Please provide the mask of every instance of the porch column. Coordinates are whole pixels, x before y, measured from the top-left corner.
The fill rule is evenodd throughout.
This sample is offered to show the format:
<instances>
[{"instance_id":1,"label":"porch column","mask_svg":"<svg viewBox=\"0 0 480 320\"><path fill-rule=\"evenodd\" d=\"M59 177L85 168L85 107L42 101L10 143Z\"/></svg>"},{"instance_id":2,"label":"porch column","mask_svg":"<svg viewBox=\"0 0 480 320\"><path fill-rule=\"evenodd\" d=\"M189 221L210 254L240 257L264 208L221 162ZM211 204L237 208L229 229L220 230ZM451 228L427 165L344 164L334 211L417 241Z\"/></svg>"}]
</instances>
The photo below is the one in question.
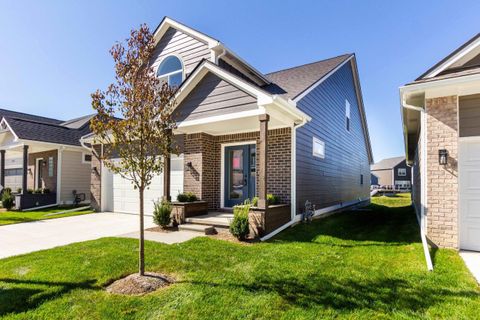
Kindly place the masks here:
<instances>
[{"instance_id":1,"label":"porch column","mask_svg":"<svg viewBox=\"0 0 480 320\"><path fill-rule=\"evenodd\" d=\"M164 169L163 173L164 179L163 189L164 193L164 200L169 201L171 201L170 188L171 182L170 184L171 178L171 167L170 163L171 157L167 155L164 159Z\"/></svg>"},{"instance_id":2,"label":"porch column","mask_svg":"<svg viewBox=\"0 0 480 320\"><path fill-rule=\"evenodd\" d=\"M167 201L171 201L170 189L171 181L171 157L169 152L164 158L163 177L164 178L163 191L164 194L163 199ZM169 129L167 132L167 136L171 137L172 133L173 132ZM170 143L171 145L171 140Z\"/></svg>"},{"instance_id":3,"label":"porch column","mask_svg":"<svg viewBox=\"0 0 480 320\"><path fill-rule=\"evenodd\" d=\"M258 196L259 197L258 204L259 209L267 209L267 168L268 146L268 130L269 114L263 114L259 116L260 124L260 131L259 146L257 151L258 155L259 169L258 176L259 180L258 187L259 185Z\"/></svg>"},{"instance_id":4,"label":"porch column","mask_svg":"<svg viewBox=\"0 0 480 320\"><path fill-rule=\"evenodd\" d=\"M5 152L7 151L3 150L0 150L0 162L1 160L0 169L0 184L4 189L5 187Z\"/></svg>"},{"instance_id":5,"label":"porch column","mask_svg":"<svg viewBox=\"0 0 480 320\"><path fill-rule=\"evenodd\" d=\"M27 182L28 164L28 145L24 145L23 148L23 168L22 187L22 194L26 194L27 192Z\"/></svg>"}]
</instances>

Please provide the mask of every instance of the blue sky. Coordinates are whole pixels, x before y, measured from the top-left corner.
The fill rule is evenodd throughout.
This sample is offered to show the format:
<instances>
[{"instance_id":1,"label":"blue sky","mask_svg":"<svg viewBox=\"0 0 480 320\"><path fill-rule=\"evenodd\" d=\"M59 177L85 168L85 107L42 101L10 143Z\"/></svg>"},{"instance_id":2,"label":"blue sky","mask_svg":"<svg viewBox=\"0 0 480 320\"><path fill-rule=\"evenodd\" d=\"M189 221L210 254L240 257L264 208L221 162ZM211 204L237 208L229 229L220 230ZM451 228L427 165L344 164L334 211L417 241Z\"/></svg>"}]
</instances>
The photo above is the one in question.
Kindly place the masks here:
<instances>
[{"instance_id":1,"label":"blue sky","mask_svg":"<svg viewBox=\"0 0 480 320\"><path fill-rule=\"evenodd\" d=\"M352 52L356 52L375 161L403 154L403 141L399 109L398 86L411 81L439 60L480 31L478 16L480 1L287 1L167 1L12 1L0 0L0 107L62 119L67 119L91 113L90 94L98 88L104 89L113 79L113 65L108 51L115 41L125 39L131 29L144 22L154 29L163 17L167 15L218 39L261 71L268 72Z\"/></svg>"}]
</instances>

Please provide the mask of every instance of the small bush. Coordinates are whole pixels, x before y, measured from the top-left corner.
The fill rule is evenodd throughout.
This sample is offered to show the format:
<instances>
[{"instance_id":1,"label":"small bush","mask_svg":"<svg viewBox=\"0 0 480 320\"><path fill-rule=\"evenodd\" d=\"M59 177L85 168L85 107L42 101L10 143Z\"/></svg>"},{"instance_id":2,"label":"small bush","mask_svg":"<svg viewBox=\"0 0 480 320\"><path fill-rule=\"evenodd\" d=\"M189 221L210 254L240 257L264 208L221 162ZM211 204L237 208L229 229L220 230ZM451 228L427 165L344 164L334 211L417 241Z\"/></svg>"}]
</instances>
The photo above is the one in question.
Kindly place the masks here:
<instances>
[{"instance_id":1,"label":"small bush","mask_svg":"<svg viewBox=\"0 0 480 320\"><path fill-rule=\"evenodd\" d=\"M2 206L8 210L8 211L11 210L14 204L14 196L9 192L4 191L2 195Z\"/></svg>"},{"instance_id":2,"label":"small bush","mask_svg":"<svg viewBox=\"0 0 480 320\"><path fill-rule=\"evenodd\" d=\"M42 194L43 192L41 191L44 191L40 188L38 189L36 189L32 192L35 194Z\"/></svg>"},{"instance_id":3,"label":"small bush","mask_svg":"<svg viewBox=\"0 0 480 320\"><path fill-rule=\"evenodd\" d=\"M197 196L193 193L191 192L187 192L185 193L181 193L177 195L177 201L180 202L193 202L198 200Z\"/></svg>"},{"instance_id":4,"label":"small bush","mask_svg":"<svg viewBox=\"0 0 480 320\"><path fill-rule=\"evenodd\" d=\"M164 228L170 224L171 222L171 217L172 207L170 202L166 201L158 201L154 203L154 210L153 215L154 223Z\"/></svg>"},{"instance_id":5,"label":"small bush","mask_svg":"<svg viewBox=\"0 0 480 320\"><path fill-rule=\"evenodd\" d=\"M34 192L34 190L32 189L27 189L27 194L33 194Z\"/></svg>"},{"instance_id":6,"label":"small bush","mask_svg":"<svg viewBox=\"0 0 480 320\"><path fill-rule=\"evenodd\" d=\"M50 189L46 188L43 188L42 191L43 194L50 194Z\"/></svg>"},{"instance_id":7,"label":"small bush","mask_svg":"<svg viewBox=\"0 0 480 320\"><path fill-rule=\"evenodd\" d=\"M280 203L280 200L278 196L271 194L267 194L267 204L270 205L276 205Z\"/></svg>"},{"instance_id":8,"label":"small bush","mask_svg":"<svg viewBox=\"0 0 480 320\"><path fill-rule=\"evenodd\" d=\"M234 217L229 227L231 234L241 241L245 240L247 235L249 234L249 222L248 217L251 204L247 199L243 205L235 206L233 210L234 214Z\"/></svg>"},{"instance_id":9,"label":"small bush","mask_svg":"<svg viewBox=\"0 0 480 320\"><path fill-rule=\"evenodd\" d=\"M252 205L253 207L257 207L258 205L258 203L259 197L254 197L252 200Z\"/></svg>"},{"instance_id":10,"label":"small bush","mask_svg":"<svg viewBox=\"0 0 480 320\"><path fill-rule=\"evenodd\" d=\"M12 193L12 189L8 187L6 187L3 189L3 193L7 193L11 194Z\"/></svg>"},{"instance_id":11,"label":"small bush","mask_svg":"<svg viewBox=\"0 0 480 320\"><path fill-rule=\"evenodd\" d=\"M22 188L17 188L16 192L17 190L17 194L21 194L22 192Z\"/></svg>"}]
</instances>

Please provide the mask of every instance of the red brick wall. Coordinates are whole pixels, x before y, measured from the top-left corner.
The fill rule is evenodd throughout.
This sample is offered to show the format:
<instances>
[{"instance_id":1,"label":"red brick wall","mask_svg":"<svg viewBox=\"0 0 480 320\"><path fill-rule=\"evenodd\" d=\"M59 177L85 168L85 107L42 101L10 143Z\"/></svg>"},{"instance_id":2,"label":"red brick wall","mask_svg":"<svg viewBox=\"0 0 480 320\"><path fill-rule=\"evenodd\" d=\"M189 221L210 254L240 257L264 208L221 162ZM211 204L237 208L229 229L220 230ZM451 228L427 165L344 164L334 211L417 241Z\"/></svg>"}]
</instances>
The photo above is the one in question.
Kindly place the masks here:
<instances>
[{"instance_id":1,"label":"red brick wall","mask_svg":"<svg viewBox=\"0 0 480 320\"><path fill-rule=\"evenodd\" d=\"M256 141L258 149L259 132L252 132L248 133L243 133L218 136L212 136L202 133L185 135L184 158L185 167L184 178L184 192L192 192L209 203L209 209L218 209L221 205L221 160L222 144L238 142L252 141ZM269 130L268 163L267 188L267 192L278 195L284 203L290 203L291 195L291 132L290 128ZM192 162L193 170L188 171L187 163ZM257 176L257 191L258 189L258 178Z\"/></svg>"},{"instance_id":2,"label":"red brick wall","mask_svg":"<svg viewBox=\"0 0 480 320\"><path fill-rule=\"evenodd\" d=\"M441 247L458 248L458 183L457 179L458 173L457 167L458 133L457 108L457 96L450 96L431 99L426 99L427 127L427 236L436 244ZM444 166L438 164L438 149L447 149L449 153L448 165Z\"/></svg>"}]
</instances>

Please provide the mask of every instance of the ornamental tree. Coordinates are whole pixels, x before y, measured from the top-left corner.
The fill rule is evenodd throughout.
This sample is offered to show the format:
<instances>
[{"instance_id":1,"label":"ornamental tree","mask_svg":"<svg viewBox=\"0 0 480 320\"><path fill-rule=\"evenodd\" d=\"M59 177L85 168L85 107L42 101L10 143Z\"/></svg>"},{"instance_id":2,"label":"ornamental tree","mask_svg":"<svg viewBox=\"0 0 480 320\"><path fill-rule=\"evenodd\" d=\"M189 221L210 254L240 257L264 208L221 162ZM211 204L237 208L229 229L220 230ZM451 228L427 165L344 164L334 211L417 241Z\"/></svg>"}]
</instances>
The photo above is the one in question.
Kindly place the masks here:
<instances>
[{"instance_id":1,"label":"ornamental tree","mask_svg":"<svg viewBox=\"0 0 480 320\"><path fill-rule=\"evenodd\" d=\"M100 156L105 166L113 172L130 181L139 194L139 218L140 226L139 249L139 273L142 277L145 273L144 252L144 191L151 183L154 176L162 173L165 163L165 159L169 159L171 153L176 153L172 144L172 131L175 127L175 122L172 117L175 88L170 88L166 82L160 82L152 68L152 56L155 46L153 35L146 25L141 25L139 29L131 31L130 36L125 42L117 42L110 51L115 64L115 81L104 91L98 90L92 94L92 107L98 114L91 122L91 129L95 136L94 143L99 143L103 145L103 152ZM111 159L118 158L117 162Z\"/></svg>"}]
</instances>

